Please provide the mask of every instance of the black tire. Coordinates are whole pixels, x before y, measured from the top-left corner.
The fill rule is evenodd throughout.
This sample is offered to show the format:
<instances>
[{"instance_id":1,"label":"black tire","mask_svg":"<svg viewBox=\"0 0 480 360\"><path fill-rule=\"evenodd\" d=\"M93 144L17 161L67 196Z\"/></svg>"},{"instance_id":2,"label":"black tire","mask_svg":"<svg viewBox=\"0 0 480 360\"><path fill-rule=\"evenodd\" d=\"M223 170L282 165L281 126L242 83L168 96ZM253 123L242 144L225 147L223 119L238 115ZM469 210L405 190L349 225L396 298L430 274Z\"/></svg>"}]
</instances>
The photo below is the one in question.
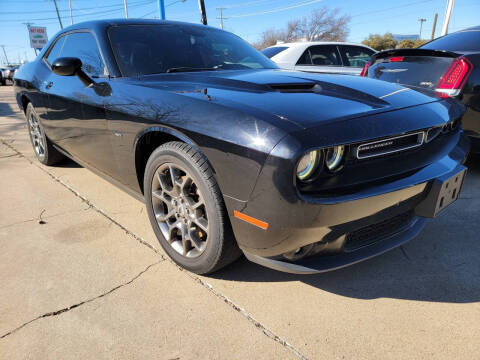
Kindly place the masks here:
<instances>
[{"instance_id":1,"label":"black tire","mask_svg":"<svg viewBox=\"0 0 480 360\"><path fill-rule=\"evenodd\" d=\"M144 179L144 190L147 210L150 221L159 242L168 255L181 267L198 274L206 274L214 272L236 260L242 253L236 244L220 190L207 160L205 156L186 143L178 142L169 142L156 149L149 158L146 167ZM202 204L202 211L208 220L208 230L203 233L207 236L203 251L194 258L186 257L185 252L181 254L166 238L160 227L167 222L159 222L154 209L154 197L152 193L152 187L158 176L157 171L169 165L173 165L180 174L186 174L182 177L178 177L179 181L185 182L188 177L197 190ZM188 234L192 229L196 229L201 233L200 228L193 225L188 225ZM167 202L160 201L166 212L170 212L170 205L166 208ZM174 215L171 222L182 222ZM158 190L153 191L164 193L162 189ZM191 242L192 250L196 250ZM176 230L173 225L172 229Z\"/></svg>"},{"instance_id":2,"label":"black tire","mask_svg":"<svg viewBox=\"0 0 480 360\"><path fill-rule=\"evenodd\" d=\"M51 142L46 136L42 125L39 120L39 117L31 103L28 103L26 111L27 127L32 146L35 154L38 161L45 165L49 165L50 166L58 163L65 159L64 155L54 148ZM36 141L39 143L42 142L43 146L43 151L38 151ZM32 125L32 119L35 123L35 125ZM36 133L35 137L33 134Z\"/></svg>"}]
</instances>

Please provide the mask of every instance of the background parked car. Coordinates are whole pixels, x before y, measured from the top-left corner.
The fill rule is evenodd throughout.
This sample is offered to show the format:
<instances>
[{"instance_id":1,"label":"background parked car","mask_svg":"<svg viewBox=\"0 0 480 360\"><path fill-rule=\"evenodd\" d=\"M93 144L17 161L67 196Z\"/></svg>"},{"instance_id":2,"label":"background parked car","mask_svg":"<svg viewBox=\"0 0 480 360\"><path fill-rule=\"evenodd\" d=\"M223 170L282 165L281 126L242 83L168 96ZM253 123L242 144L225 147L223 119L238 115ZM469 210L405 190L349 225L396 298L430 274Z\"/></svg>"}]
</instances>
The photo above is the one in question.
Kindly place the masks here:
<instances>
[{"instance_id":1,"label":"background parked car","mask_svg":"<svg viewBox=\"0 0 480 360\"><path fill-rule=\"evenodd\" d=\"M354 75L360 75L361 71L364 66L375 52L372 48L359 44L339 42L296 42L280 44L262 50L263 54L270 58L282 68L292 70L312 72L331 73L338 73Z\"/></svg>"},{"instance_id":2,"label":"background parked car","mask_svg":"<svg viewBox=\"0 0 480 360\"><path fill-rule=\"evenodd\" d=\"M9 67L7 74L7 79L11 81L12 83L13 81L16 70L20 67L19 66L15 66L10 68Z\"/></svg>"},{"instance_id":3,"label":"background parked car","mask_svg":"<svg viewBox=\"0 0 480 360\"><path fill-rule=\"evenodd\" d=\"M0 85L1 85L5 86L6 84L6 68L0 68Z\"/></svg>"},{"instance_id":4,"label":"background parked car","mask_svg":"<svg viewBox=\"0 0 480 360\"><path fill-rule=\"evenodd\" d=\"M419 88L424 88L436 91L442 97L455 97L467 106L467 111L463 119L463 126L465 131L470 137L472 141L472 151L480 153L480 26L442 36L416 49L402 49L382 51L374 55L363 71L362 75L381 80L398 83Z\"/></svg>"}]
</instances>

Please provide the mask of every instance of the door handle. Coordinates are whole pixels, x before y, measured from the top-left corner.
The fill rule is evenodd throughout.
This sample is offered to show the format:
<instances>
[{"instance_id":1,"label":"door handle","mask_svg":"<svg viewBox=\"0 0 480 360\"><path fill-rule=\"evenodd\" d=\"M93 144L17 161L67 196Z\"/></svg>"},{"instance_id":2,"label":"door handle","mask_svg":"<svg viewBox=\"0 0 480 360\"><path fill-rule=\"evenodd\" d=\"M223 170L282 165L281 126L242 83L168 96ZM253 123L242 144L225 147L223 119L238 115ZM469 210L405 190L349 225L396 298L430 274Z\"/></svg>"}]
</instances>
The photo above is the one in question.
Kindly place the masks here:
<instances>
[{"instance_id":1,"label":"door handle","mask_svg":"<svg viewBox=\"0 0 480 360\"><path fill-rule=\"evenodd\" d=\"M53 85L53 82L49 82L46 86L46 89L50 89Z\"/></svg>"}]
</instances>

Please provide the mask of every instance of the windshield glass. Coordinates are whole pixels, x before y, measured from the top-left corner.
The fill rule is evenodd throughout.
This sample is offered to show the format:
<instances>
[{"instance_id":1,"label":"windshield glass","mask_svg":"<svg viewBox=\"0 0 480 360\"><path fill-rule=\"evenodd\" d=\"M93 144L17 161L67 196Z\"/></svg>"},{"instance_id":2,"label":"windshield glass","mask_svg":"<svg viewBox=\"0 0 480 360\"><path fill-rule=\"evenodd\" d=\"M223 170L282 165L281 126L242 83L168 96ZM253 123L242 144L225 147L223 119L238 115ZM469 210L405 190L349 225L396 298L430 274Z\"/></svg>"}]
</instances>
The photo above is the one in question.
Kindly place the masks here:
<instances>
[{"instance_id":1,"label":"windshield glass","mask_svg":"<svg viewBox=\"0 0 480 360\"><path fill-rule=\"evenodd\" d=\"M480 42L480 31L466 31L462 32L459 32L446 35L430 42L420 47L422 48L427 49L437 50L456 51L478 51Z\"/></svg>"},{"instance_id":2,"label":"windshield glass","mask_svg":"<svg viewBox=\"0 0 480 360\"><path fill-rule=\"evenodd\" d=\"M123 76L137 76L150 74L170 72L174 69L186 71L197 69L213 70L224 69L253 69L278 68L275 64L240 38L228 32L207 27L203 27L192 25L160 24L158 25L125 25L110 27L109 32L109 38L118 64Z\"/></svg>"}]
</instances>

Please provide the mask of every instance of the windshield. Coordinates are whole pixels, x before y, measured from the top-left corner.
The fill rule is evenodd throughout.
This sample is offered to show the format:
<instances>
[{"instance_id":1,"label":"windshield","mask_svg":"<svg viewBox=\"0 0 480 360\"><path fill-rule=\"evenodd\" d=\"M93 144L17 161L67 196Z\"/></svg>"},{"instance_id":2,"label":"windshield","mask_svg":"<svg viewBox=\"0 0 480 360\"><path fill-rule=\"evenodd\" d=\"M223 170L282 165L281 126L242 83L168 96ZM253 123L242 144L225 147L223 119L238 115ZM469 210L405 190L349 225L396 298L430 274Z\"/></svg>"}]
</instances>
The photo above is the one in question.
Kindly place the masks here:
<instances>
[{"instance_id":1,"label":"windshield","mask_svg":"<svg viewBox=\"0 0 480 360\"><path fill-rule=\"evenodd\" d=\"M136 76L159 73L172 72L172 70L193 71L197 69L205 70L232 69L267 69L278 68L274 63L237 36L224 31L211 28L192 25L162 24L158 25L130 25L114 26L109 29L110 41L118 64L123 76Z\"/></svg>"},{"instance_id":2,"label":"windshield","mask_svg":"<svg viewBox=\"0 0 480 360\"><path fill-rule=\"evenodd\" d=\"M465 31L463 32L459 32L446 35L430 42L420 47L426 49L438 50L455 51L479 51L480 35L480 31Z\"/></svg>"}]
</instances>

